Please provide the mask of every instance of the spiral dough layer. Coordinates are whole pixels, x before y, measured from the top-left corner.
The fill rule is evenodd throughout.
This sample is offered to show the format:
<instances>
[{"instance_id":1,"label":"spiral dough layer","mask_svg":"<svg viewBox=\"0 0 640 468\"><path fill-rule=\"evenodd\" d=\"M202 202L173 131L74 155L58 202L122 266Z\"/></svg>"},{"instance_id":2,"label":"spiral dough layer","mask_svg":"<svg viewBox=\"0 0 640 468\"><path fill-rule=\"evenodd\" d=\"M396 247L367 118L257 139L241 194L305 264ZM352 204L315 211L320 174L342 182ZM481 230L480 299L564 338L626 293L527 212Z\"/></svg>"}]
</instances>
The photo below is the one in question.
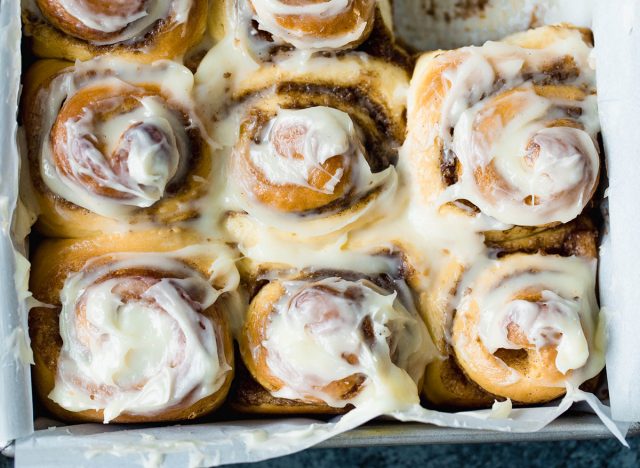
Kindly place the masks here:
<instances>
[{"instance_id":1,"label":"spiral dough layer","mask_svg":"<svg viewBox=\"0 0 640 468\"><path fill-rule=\"evenodd\" d=\"M460 200L471 202L482 212L506 224L531 226L570 221L580 214L593 195L599 176L599 153L595 139L599 130L595 90L595 74L589 63L590 46L580 30L548 27L536 30L534 38L546 33L546 43L530 48L517 44L530 36L517 37L505 42L490 42L481 47L468 47L452 51L427 55L420 60L412 81L409 102L409 132L407 147L423 196L437 206Z\"/></svg>"},{"instance_id":2,"label":"spiral dough layer","mask_svg":"<svg viewBox=\"0 0 640 468\"><path fill-rule=\"evenodd\" d=\"M343 407L348 404L357 405L377 397L381 403L388 401L409 403L417 398L417 393L409 392L421 379L432 348L426 328L419 318L402 306L395 294L386 293L367 281L352 282L338 278L329 278L316 281L302 281L272 282L262 290L251 304L246 328L246 341L243 345L245 358L256 379L275 396L314 403L324 403L334 407Z\"/></svg>"},{"instance_id":3,"label":"spiral dough layer","mask_svg":"<svg viewBox=\"0 0 640 468\"><path fill-rule=\"evenodd\" d=\"M598 374L604 365L602 347L598 337L598 308L595 296L595 261L574 257L516 254L486 265L478 264L468 272L460 287L463 292L453 317L451 343L457 361L467 376L488 392L520 402L538 402L551 400L563 394L568 382L576 386Z\"/></svg>"},{"instance_id":4,"label":"spiral dough layer","mask_svg":"<svg viewBox=\"0 0 640 468\"><path fill-rule=\"evenodd\" d=\"M192 107L189 92L193 78L188 70L174 63L160 61L150 66L138 65L113 59L97 59L77 66L54 77L46 91L39 94L38 106L42 109L41 134L42 142L38 147L41 178L50 191L67 201L103 216L117 218L141 208L149 208L164 198L169 187L183 180L194 159L203 149L205 143ZM170 91L166 85L170 80L173 84Z\"/></svg>"},{"instance_id":5,"label":"spiral dough layer","mask_svg":"<svg viewBox=\"0 0 640 468\"><path fill-rule=\"evenodd\" d=\"M73 274L67 279L61 292L60 332L63 342L58 360L56 382L49 398L68 411L103 410L105 423L123 413L150 415L178 406L187 406L220 390L231 368L224 353L224 329L204 312L215 304L219 294L202 276L179 261L148 253L129 256L123 254L96 268Z\"/></svg>"}]
</instances>

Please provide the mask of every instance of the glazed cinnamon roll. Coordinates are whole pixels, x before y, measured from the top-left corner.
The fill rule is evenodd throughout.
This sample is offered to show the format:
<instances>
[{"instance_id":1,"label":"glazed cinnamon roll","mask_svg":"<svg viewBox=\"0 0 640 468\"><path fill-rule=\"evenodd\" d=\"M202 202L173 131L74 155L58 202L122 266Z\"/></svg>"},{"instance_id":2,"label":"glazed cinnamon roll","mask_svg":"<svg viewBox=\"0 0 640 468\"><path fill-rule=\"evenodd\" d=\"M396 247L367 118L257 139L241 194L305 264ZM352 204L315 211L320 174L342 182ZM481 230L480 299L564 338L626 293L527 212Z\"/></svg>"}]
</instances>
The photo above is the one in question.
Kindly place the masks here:
<instances>
[{"instance_id":1,"label":"glazed cinnamon roll","mask_svg":"<svg viewBox=\"0 0 640 468\"><path fill-rule=\"evenodd\" d=\"M594 194L599 177L599 149L595 139L599 130L596 102L595 75L589 59L592 48L590 32L559 24L511 36L500 42L489 42L482 46L426 54L420 59L412 79L408 103L408 135L406 147L409 168L422 200L433 207L465 203L464 212L469 206L507 225L538 226L573 220L581 213Z\"/></svg>"},{"instance_id":2,"label":"glazed cinnamon roll","mask_svg":"<svg viewBox=\"0 0 640 468\"><path fill-rule=\"evenodd\" d=\"M234 37L259 57L265 59L279 51L303 50L312 52L319 51L337 51L354 49L370 38L374 55L385 55L390 59L396 47L393 34L390 3L386 0L331 0L325 1L307 0L232 0L227 4L229 29L233 30ZM387 49L385 54L374 54L382 51L383 45Z\"/></svg>"},{"instance_id":3,"label":"glazed cinnamon roll","mask_svg":"<svg viewBox=\"0 0 640 468\"><path fill-rule=\"evenodd\" d=\"M334 412L336 408L363 405L375 398L382 404L399 401L404 405L418 402L416 386L421 381L425 365L432 356L433 350L426 328L419 317L404 306L396 293L391 293L367 280L348 280L337 277L321 279L273 280L263 287L251 302L240 338L240 348L243 359L253 378L276 399L270 400L271 405L238 408L244 411L275 413L314 412ZM304 404L296 406L289 404L288 400ZM245 404L251 400L244 398Z\"/></svg>"},{"instance_id":4,"label":"glazed cinnamon roll","mask_svg":"<svg viewBox=\"0 0 640 468\"><path fill-rule=\"evenodd\" d=\"M595 260L585 257L515 253L495 260L487 259L466 268L454 262L442 269L427 300L426 314L432 335L445 359L430 364L425 377L424 393L429 401L440 406L477 407L490 405L496 399L509 398L516 403L525 404L542 403L562 396L570 386L577 387L600 373L604 365L604 345L601 334L598 305L595 296Z\"/></svg>"},{"instance_id":5,"label":"glazed cinnamon roll","mask_svg":"<svg viewBox=\"0 0 640 468\"><path fill-rule=\"evenodd\" d=\"M309 60L309 67L304 70L296 70L275 65L262 68L242 81L234 91L242 116L230 163L233 185L234 212L247 212L251 218L283 232L312 237L333 233L383 215L381 208L396 190L397 176L394 166L399 146L404 134L404 105L395 92L407 85L405 72L397 67L372 59L369 63L358 57L346 57L334 60L322 57ZM323 76L320 71L329 61L334 69ZM383 79L385 71L389 71L387 83Z\"/></svg>"},{"instance_id":6,"label":"glazed cinnamon roll","mask_svg":"<svg viewBox=\"0 0 640 468\"><path fill-rule=\"evenodd\" d=\"M301 225L317 235L325 234L320 225L342 226L350 223L361 216L395 186L395 175L392 166L374 174L367 159L362 132L347 113L331 107L315 106L301 109L254 110L243 123L233 157L233 172L239 184L241 204L249 214L270 225L281 226L288 231L298 231Z\"/></svg>"},{"instance_id":7,"label":"glazed cinnamon roll","mask_svg":"<svg viewBox=\"0 0 640 468\"><path fill-rule=\"evenodd\" d=\"M177 59L202 39L206 28L208 8L208 0L136 0L132 1L78 0L28 0L23 6L23 19L26 35L31 37L35 54L40 57L73 60L88 60L99 55L122 56L149 63L159 59Z\"/></svg>"},{"instance_id":8,"label":"glazed cinnamon roll","mask_svg":"<svg viewBox=\"0 0 640 468\"><path fill-rule=\"evenodd\" d=\"M160 239L146 232L145 235L107 237L88 241L48 241L38 250L33 261L31 287L36 298L52 306L35 308L30 312L30 331L35 359L34 377L36 390L44 406L56 417L64 421L128 422L173 421L191 419L207 414L222 404L230 387L233 373L233 349L229 323L229 302L227 296L238 287L238 276L228 251L219 245L194 245L188 236L159 232ZM181 250L167 251L174 246Z\"/></svg>"},{"instance_id":9,"label":"glazed cinnamon roll","mask_svg":"<svg viewBox=\"0 0 640 468\"><path fill-rule=\"evenodd\" d=\"M36 64L27 76L23 101L23 120L28 136L28 156L31 175L40 214L40 228L46 235L76 237L113 229L121 225L178 222L198 216L198 210L192 203L206 192L211 163L206 135L199 123L191 100L192 75L186 68L171 62L158 62L149 66L105 58L74 65L56 61L43 61Z\"/></svg>"}]
</instances>

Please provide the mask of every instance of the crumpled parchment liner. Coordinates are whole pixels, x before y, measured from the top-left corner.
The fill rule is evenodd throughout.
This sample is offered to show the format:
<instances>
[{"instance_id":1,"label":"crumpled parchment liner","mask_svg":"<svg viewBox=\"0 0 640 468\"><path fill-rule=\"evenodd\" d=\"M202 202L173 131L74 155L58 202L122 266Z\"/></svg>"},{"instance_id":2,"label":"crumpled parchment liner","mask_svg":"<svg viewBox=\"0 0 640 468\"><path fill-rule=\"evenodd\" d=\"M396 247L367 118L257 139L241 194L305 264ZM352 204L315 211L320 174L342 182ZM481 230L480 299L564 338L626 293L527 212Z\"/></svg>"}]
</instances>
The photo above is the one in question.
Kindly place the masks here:
<instances>
[{"instance_id":1,"label":"crumpled parchment liner","mask_svg":"<svg viewBox=\"0 0 640 468\"><path fill-rule=\"evenodd\" d=\"M26 353L20 351L28 350L27 315L24 291L26 291L24 263L18 263L23 257L15 250L22 250L22 246L12 240L12 224L17 203L20 160L17 143L17 112L21 66L20 43L21 28L20 17L20 2L16 0L0 0L0 225L0 447L0 451L13 439L33 433L33 419L29 359L24 359Z\"/></svg>"}]
</instances>

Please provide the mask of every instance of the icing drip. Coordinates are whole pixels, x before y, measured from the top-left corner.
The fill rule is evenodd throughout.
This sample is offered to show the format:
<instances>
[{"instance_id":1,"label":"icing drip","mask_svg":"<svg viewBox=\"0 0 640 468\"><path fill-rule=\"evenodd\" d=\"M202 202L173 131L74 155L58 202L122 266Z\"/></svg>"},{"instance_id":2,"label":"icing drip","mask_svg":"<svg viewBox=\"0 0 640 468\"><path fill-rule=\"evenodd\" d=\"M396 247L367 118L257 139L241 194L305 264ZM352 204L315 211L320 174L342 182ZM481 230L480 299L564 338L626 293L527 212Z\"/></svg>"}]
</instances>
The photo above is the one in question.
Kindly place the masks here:
<instances>
[{"instance_id":1,"label":"icing drip","mask_svg":"<svg viewBox=\"0 0 640 468\"><path fill-rule=\"evenodd\" d=\"M589 357L588 344L584 335L580 321L581 304L576 299L566 299L551 291L545 290L541 293L541 302L532 302L525 300L514 300L504 305L499 311L485 310L479 324L479 335L490 353L494 353L499 349L521 349L524 343L512 341L509 337L509 325L513 324L525 334L527 346L534 346L537 350L549 346L557 348L557 356L555 364L559 371L565 374L571 369L578 369L584 365Z\"/></svg>"}]
</instances>

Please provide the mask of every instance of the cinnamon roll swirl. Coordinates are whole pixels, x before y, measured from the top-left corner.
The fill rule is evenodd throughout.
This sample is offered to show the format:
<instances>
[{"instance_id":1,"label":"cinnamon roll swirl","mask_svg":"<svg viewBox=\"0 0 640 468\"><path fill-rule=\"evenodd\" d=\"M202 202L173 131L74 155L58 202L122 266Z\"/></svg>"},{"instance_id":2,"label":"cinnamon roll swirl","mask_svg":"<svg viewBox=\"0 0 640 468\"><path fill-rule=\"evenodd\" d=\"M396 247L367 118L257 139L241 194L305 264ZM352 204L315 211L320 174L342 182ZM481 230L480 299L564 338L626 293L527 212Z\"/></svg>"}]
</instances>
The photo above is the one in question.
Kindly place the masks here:
<instances>
[{"instance_id":1,"label":"cinnamon roll swirl","mask_svg":"<svg viewBox=\"0 0 640 468\"><path fill-rule=\"evenodd\" d=\"M180 245L189 236L164 233L165 239L155 242L160 252L150 252L154 247L153 236L99 238L93 241L48 241L36 252L31 283L35 298L50 304L53 308L35 308L30 315L30 329L36 366L34 371L35 387L44 406L55 416L64 421L144 422L192 419L211 412L222 404L229 390L233 374L233 348L229 324L229 303L227 297L238 285L238 276L225 248L216 245L184 247L177 251L164 251L174 245ZM126 253L114 253L118 248L131 250Z\"/></svg>"},{"instance_id":2,"label":"cinnamon roll swirl","mask_svg":"<svg viewBox=\"0 0 640 468\"><path fill-rule=\"evenodd\" d=\"M406 144L408 163L422 201L437 207L462 201L506 225L538 226L573 220L581 213L594 194L599 177L599 149L595 139L599 129L596 104L595 75L589 59L592 48L590 32L563 25L540 28L509 37L500 42L489 42L481 47L468 47L451 51L439 51L424 55L419 61L411 83L408 108L408 136Z\"/></svg>"},{"instance_id":3,"label":"cinnamon roll swirl","mask_svg":"<svg viewBox=\"0 0 640 468\"><path fill-rule=\"evenodd\" d=\"M276 413L313 412L335 413L335 409L361 405L377 398L382 405L386 402L413 404L418 402L416 386L421 381L425 366L432 356L432 346L426 329L420 318L403 305L396 292L391 293L367 280L348 280L337 277L320 279L273 280L261 289L251 302L240 338L240 348L243 359L253 378L276 399L270 400L270 405L238 408L244 411ZM302 403L296 406L287 401Z\"/></svg>"},{"instance_id":4,"label":"cinnamon roll swirl","mask_svg":"<svg viewBox=\"0 0 640 468\"><path fill-rule=\"evenodd\" d=\"M208 10L208 0L136 0L132 1L78 0L31 0L24 2L23 17L26 35L31 37L35 54L40 57L73 60L88 60L99 55L122 56L149 63L159 59L178 59L203 38L206 27Z\"/></svg>"},{"instance_id":5,"label":"cinnamon roll swirl","mask_svg":"<svg viewBox=\"0 0 640 468\"><path fill-rule=\"evenodd\" d=\"M176 222L199 216L193 202L206 193L211 164L207 138L195 113L191 96L193 77L186 68L171 62L160 62L147 66L111 59L102 58L72 66L64 62L44 61L37 63L27 76L23 106L23 119L28 137L28 156L34 190L39 205L41 230L47 235L77 237L115 228L120 225Z\"/></svg>"},{"instance_id":6,"label":"cinnamon roll swirl","mask_svg":"<svg viewBox=\"0 0 640 468\"><path fill-rule=\"evenodd\" d=\"M425 377L424 393L428 400L437 405L460 407L478 407L490 405L496 398L509 398L519 404L542 403L562 396L570 386L577 387L600 373L604 365L604 349L601 333L598 307L595 295L595 259L585 257L515 253L493 260L487 259L467 268L454 262L440 272L424 308L436 343L445 358L430 364Z\"/></svg>"},{"instance_id":7,"label":"cinnamon roll swirl","mask_svg":"<svg viewBox=\"0 0 640 468\"><path fill-rule=\"evenodd\" d=\"M242 124L239 141L233 154L233 173L239 182L241 205L252 216L268 224L292 232L307 232L319 235L351 223L358 219L395 186L395 173L391 166L375 174L365 156L366 152L361 131L346 112L331 107L315 106L301 109L254 110Z\"/></svg>"},{"instance_id":8,"label":"cinnamon roll swirl","mask_svg":"<svg viewBox=\"0 0 640 468\"><path fill-rule=\"evenodd\" d=\"M318 106L305 109L279 109L272 118L258 114L244 123L240 133L241 139L235 161L240 161L238 171L244 178L253 181L245 188L261 203L283 212L303 212L318 209L341 199L352 187L356 167L363 156L363 148L352 121L348 114L329 107Z\"/></svg>"},{"instance_id":9,"label":"cinnamon roll swirl","mask_svg":"<svg viewBox=\"0 0 640 468\"><path fill-rule=\"evenodd\" d=\"M227 5L227 27L238 41L251 53L263 60L267 59L280 52L289 52L297 50L308 52L350 50L366 44L363 49L377 56L382 56L392 60L405 54L395 43L393 32L390 3L386 0L231 0Z\"/></svg>"},{"instance_id":10,"label":"cinnamon roll swirl","mask_svg":"<svg viewBox=\"0 0 640 468\"><path fill-rule=\"evenodd\" d=\"M240 83L234 93L241 109L242 116L230 163L236 212L245 211L253 219L283 232L309 237L316 237L341 231L382 215L380 208L395 192L397 176L394 166L405 129L403 105L396 92L407 84L405 71L372 58L370 63L355 57L330 60L336 71L322 77L320 70L329 60L321 57L309 60L309 68L300 71L276 66L263 67ZM388 82L383 81L384 71L389 71Z\"/></svg>"}]
</instances>

